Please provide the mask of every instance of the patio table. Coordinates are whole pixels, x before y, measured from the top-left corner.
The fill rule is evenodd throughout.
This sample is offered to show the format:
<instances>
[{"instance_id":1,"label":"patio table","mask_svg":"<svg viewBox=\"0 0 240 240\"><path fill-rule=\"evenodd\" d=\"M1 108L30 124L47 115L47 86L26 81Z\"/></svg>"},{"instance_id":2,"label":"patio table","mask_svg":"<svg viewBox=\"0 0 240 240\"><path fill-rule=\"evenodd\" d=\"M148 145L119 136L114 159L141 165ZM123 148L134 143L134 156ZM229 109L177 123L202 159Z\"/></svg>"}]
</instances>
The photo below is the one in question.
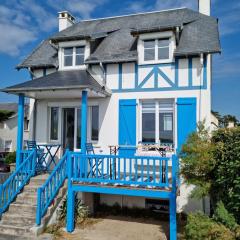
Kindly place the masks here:
<instances>
[{"instance_id":1,"label":"patio table","mask_svg":"<svg viewBox=\"0 0 240 240\"><path fill-rule=\"evenodd\" d=\"M51 170L49 169L52 163L54 163L55 167L56 166L55 157L61 146L61 144L37 144L38 149L46 149L46 151L44 151L45 155L44 156L46 166L46 170L49 171ZM49 162L46 162L47 157L51 158L50 159ZM54 148L56 148L52 154L51 150Z\"/></svg>"}]
</instances>

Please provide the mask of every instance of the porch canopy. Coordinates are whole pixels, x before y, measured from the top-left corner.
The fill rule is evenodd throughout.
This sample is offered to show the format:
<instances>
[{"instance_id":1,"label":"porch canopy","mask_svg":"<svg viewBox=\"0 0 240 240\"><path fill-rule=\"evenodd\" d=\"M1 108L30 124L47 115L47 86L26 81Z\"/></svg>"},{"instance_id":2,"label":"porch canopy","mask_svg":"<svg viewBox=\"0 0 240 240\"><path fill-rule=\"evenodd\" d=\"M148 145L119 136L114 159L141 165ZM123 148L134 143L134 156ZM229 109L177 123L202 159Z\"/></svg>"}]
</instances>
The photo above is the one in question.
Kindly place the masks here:
<instances>
[{"instance_id":1,"label":"porch canopy","mask_svg":"<svg viewBox=\"0 0 240 240\"><path fill-rule=\"evenodd\" d=\"M97 80L86 70L70 70L68 71L57 71L48 75L41 77L28 81L2 89L3 92L19 95L19 94L23 94L24 96L36 99L65 98L77 98L81 97L81 90L88 90L88 97L104 97L112 95L109 90L105 89L105 86L103 85Z\"/></svg>"},{"instance_id":2,"label":"porch canopy","mask_svg":"<svg viewBox=\"0 0 240 240\"><path fill-rule=\"evenodd\" d=\"M86 70L70 70L68 71L58 71L36 79L2 89L3 92L12 94L19 95L18 110L18 121L17 144L17 150L16 167L18 168L21 163L20 153L22 149L23 145L23 134L24 112L24 100L25 96L36 99L50 99L77 98L81 99L81 140L81 149L82 153L86 153L87 127L87 113L88 97L106 97L111 95L110 90L105 89L105 86L100 83L101 82L97 80Z\"/></svg>"}]
</instances>

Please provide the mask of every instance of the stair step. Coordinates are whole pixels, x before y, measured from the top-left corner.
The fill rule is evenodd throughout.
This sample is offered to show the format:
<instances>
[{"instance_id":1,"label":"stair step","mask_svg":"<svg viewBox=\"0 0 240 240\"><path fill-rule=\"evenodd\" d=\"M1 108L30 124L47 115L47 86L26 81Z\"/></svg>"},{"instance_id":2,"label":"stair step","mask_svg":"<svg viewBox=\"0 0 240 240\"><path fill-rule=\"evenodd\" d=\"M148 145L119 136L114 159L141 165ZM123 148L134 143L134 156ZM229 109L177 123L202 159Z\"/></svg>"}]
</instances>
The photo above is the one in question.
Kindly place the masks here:
<instances>
[{"instance_id":1,"label":"stair step","mask_svg":"<svg viewBox=\"0 0 240 240\"><path fill-rule=\"evenodd\" d=\"M21 235L23 236L16 235L12 235L0 233L0 240L30 240L37 239L39 238L27 236Z\"/></svg>"},{"instance_id":2,"label":"stair step","mask_svg":"<svg viewBox=\"0 0 240 240\"><path fill-rule=\"evenodd\" d=\"M22 227L10 225L2 224L0 224L0 233L2 234L13 235L17 235L17 236L26 234L30 232L30 228L28 227Z\"/></svg>"},{"instance_id":3,"label":"stair step","mask_svg":"<svg viewBox=\"0 0 240 240\"><path fill-rule=\"evenodd\" d=\"M2 218L2 222L1 220L0 224L3 223L7 224L8 221L9 223L14 225L19 223L24 224L28 224L26 225L31 224L33 226L35 223L35 216L29 215L30 216L26 215L19 215L7 213L5 214L3 214Z\"/></svg>"},{"instance_id":4,"label":"stair step","mask_svg":"<svg viewBox=\"0 0 240 240\"><path fill-rule=\"evenodd\" d=\"M36 211L36 206L31 206L27 204L22 204L12 203L9 208L9 211L7 212L11 213L15 213L22 214L22 213L27 214L33 214L35 217Z\"/></svg>"},{"instance_id":5,"label":"stair step","mask_svg":"<svg viewBox=\"0 0 240 240\"><path fill-rule=\"evenodd\" d=\"M28 186L27 184L24 188L24 192L27 192L36 193L39 187L43 186L41 185L37 185L33 184L35 185L30 184Z\"/></svg>"},{"instance_id":6,"label":"stair step","mask_svg":"<svg viewBox=\"0 0 240 240\"><path fill-rule=\"evenodd\" d=\"M17 198L15 202L17 204L29 204L33 206L36 206L37 202L37 195L35 194L30 194L28 195L24 193L20 194Z\"/></svg>"}]
</instances>

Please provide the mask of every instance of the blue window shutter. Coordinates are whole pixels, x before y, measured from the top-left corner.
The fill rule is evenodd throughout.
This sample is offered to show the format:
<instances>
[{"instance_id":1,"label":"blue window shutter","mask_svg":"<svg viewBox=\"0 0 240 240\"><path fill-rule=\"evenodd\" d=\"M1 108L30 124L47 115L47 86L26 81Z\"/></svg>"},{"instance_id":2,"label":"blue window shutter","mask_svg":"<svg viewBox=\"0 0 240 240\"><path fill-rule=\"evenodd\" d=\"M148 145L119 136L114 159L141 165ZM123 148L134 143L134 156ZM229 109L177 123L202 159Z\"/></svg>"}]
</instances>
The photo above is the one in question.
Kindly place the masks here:
<instances>
[{"instance_id":1,"label":"blue window shutter","mask_svg":"<svg viewBox=\"0 0 240 240\"><path fill-rule=\"evenodd\" d=\"M136 99L122 99L124 100L119 100L119 145L121 146L119 150L119 154L124 155L128 154L132 155L134 154L136 149L132 146L136 146Z\"/></svg>"},{"instance_id":2,"label":"blue window shutter","mask_svg":"<svg viewBox=\"0 0 240 240\"><path fill-rule=\"evenodd\" d=\"M196 131L197 122L196 111L196 98L178 98L177 101L177 127L178 151L181 151L181 148L187 139L188 135L193 132Z\"/></svg>"}]
</instances>

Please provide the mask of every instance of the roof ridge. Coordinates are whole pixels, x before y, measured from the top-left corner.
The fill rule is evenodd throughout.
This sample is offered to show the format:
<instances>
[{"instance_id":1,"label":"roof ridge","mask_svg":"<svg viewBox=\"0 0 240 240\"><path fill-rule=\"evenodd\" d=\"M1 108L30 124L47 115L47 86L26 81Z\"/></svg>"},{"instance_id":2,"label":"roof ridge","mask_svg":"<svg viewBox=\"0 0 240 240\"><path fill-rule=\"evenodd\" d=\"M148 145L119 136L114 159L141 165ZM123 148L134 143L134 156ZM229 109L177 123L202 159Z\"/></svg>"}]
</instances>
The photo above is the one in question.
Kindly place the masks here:
<instances>
[{"instance_id":1,"label":"roof ridge","mask_svg":"<svg viewBox=\"0 0 240 240\"><path fill-rule=\"evenodd\" d=\"M121 15L115 16L105 17L89 19L80 20L80 21L75 24L77 24L83 22L94 21L107 19L122 18L120 17L135 16L139 15L150 14L164 12L173 11L175 10L188 9L187 7L180 7L178 8L173 8L162 10L151 11L145 12L134 13Z\"/></svg>"}]
</instances>

